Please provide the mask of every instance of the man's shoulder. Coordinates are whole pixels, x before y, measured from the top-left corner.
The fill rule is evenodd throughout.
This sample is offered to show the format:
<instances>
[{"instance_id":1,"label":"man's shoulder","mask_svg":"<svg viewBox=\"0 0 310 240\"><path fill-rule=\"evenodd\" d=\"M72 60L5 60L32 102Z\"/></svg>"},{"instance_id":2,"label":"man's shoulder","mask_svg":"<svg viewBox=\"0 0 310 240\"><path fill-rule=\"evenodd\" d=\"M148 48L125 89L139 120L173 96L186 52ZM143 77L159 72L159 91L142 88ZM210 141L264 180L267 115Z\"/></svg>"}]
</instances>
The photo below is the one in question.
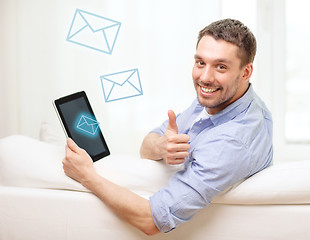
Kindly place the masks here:
<instances>
[{"instance_id":1,"label":"man's shoulder","mask_svg":"<svg viewBox=\"0 0 310 240\"><path fill-rule=\"evenodd\" d=\"M237 114L230 119L217 125L213 128L208 130L209 131L205 133L213 139L225 140L230 139L241 144L248 144L256 138L260 138L261 134L267 134L272 131L272 117L270 112L262 101L258 98L254 98L249 104L249 105Z\"/></svg>"}]
</instances>

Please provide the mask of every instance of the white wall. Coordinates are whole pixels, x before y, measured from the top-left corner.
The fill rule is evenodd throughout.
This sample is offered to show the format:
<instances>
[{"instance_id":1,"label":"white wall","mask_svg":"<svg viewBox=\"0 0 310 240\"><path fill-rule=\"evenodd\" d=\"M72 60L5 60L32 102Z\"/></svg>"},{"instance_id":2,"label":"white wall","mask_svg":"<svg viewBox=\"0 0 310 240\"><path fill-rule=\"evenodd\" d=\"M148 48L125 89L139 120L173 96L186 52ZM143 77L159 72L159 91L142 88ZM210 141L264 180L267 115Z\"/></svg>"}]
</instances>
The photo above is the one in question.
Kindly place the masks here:
<instances>
[{"instance_id":1,"label":"white wall","mask_svg":"<svg viewBox=\"0 0 310 240\"><path fill-rule=\"evenodd\" d=\"M10 134L19 133L19 109L18 100L19 102L18 89L16 66L17 57L16 44L16 2L14 1L0 1L0 71L0 112L1 110L0 119L0 136L5 136Z\"/></svg>"},{"instance_id":2,"label":"white wall","mask_svg":"<svg viewBox=\"0 0 310 240\"><path fill-rule=\"evenodd\" d=\"M122 152L138 155L139 147L142 140L146 133L165 119L167 110L171 108L179 112L189 105L195 96L191 78L191 71L197 35L199 30L219 17L219 5L210 0L182 1L173 0L145 1L108 0L104 1L42 0L2 0L1 5L1 10L6 13L1 22L5 27L1 39L5 40L1 45L5 53L0 59L6 62L1 73L1 110L10 118L0 125L1 136L18 133L38 138L41 121L47 121L55 133L63 138L62 130L52 106L52 100L71 93L82 90L86 91L110 148L112 152ZM116 20L122 23L115 47L112 55L102 53L67 42L66 38L76 8L84 10ZM138 97L109 103L105 103L103 95L99 76L138 67L144 94ZM7 123L9 128L3 127Z\"/></svg>"},{"instance_id":3,"label":"white wall","mask_svg":"<svg viewBox=\"0 0 310 240\"><path fill-rule=\"evenodd\" d=\"M198 31L211 22L220 18L230 17L239 19L249 26L257 37L258 45L257 57L254 63L254 74L251 80L256 90L272 111L274 119L274 133L275 161L283 161L309 158L309 145L294 145L285 143L284 128L285 74L285 0L155 0L33 0L0 0L0 108L1 112L0 125L0 137L18 133L38 138L42 121L47 122L52 132L64 142L64 135L52 106L52 100L80 90L85 90L89 98L112 153L126 153L137 156L142 139L151 129L165 120L168 108L180 112L189 105L195 96L191 78L193 59ZM102 53L67 42L66 39L76 7L123 23L112 55ZM99 76L138 67L144 95L107 104L104 100Z\"/></svg>"}]
</instances>

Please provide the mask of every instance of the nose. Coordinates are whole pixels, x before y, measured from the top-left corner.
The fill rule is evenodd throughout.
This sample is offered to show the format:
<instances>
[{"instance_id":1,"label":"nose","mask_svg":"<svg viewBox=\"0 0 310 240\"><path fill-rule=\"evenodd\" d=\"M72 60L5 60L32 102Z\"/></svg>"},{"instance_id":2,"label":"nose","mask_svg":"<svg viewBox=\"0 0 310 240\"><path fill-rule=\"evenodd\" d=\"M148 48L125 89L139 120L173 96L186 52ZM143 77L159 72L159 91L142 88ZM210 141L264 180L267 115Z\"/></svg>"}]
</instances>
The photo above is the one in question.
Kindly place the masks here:
<instances>
[{"instance_id":1,"label":"nose","mask_svg":"<svg viewBox=\"0 0 310 240\"><path fill-rule=\"evenodd\" d=\"M206 85L211 83L214 82L214 75L212 70L210 66L207 65L202 69L201 74L199 79L200 81L201 82Z\"/></svg>"}]
</instances>

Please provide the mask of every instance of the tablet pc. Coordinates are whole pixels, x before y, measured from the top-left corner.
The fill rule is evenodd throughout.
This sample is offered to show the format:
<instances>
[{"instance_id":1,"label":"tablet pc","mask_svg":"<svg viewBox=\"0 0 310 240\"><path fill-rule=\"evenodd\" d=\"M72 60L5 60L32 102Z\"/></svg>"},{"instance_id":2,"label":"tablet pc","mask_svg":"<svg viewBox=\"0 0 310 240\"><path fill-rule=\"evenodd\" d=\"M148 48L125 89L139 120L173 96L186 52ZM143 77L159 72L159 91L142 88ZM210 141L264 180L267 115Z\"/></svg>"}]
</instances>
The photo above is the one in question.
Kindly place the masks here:
<instances>
[{"instance_id":1,"label":"tablet pc","mask_svg":"<svg viewBox=\"0 0 310 240\"><path fill-rule=\"evenodd\" d=\"M81 91L58 99L53 102L54 106L66 135L68 137L72 138L79 147L84 149L89 154L93 161L96 161L110 154L108 147L103 136L98 122L95 116L85 92Z\"/></svg>"}]
</instances>

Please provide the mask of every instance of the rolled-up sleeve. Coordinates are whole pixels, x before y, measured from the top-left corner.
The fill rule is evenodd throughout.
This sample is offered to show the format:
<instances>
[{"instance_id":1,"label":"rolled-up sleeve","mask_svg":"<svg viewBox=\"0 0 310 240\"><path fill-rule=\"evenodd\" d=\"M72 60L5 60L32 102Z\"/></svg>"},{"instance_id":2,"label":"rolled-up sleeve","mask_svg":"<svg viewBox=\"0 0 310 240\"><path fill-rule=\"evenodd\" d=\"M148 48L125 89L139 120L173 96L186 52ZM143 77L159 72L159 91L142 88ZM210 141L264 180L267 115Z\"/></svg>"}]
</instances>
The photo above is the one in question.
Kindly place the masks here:
<instances>
[{"instance_id":1,"label":"rolled-up sleeve","mask_svg":"<svg viewBox=\"0 0 310 240\"><path fill-rule=\"evenodd\" d=\"M194 182L192 179L191 184L184 180L185 176L189 172L179 172L171 179L167 187L162 189L156 193L150 198L150 202L154 221L159 230L163 232L168 232L172 230L177 227L181 223L189 221L199 209L203 208L210 203L207 198L206 198L199 193L197 186L193 186ZM216 195L217 191L210 188L209 193L212 195Z\"/></svg>"},{"instance_id":2,"label":"rolled-up sleeve","mask_svg":"<svg viewBox=\"0 0 310 240\"><path fill-rule=\"evenodd\" d=\"M190 220L198 210L207 207L215 196L228 187L248 176L249 170L248 154L245 147L242 143L228 138L217 141L209 142L209 146L202 144L203 147L193 150L190 157L190 161L185 169L175 174L170 180L167 187L163 188L150 197L150 202L154 221L159 230L163 232L168 232L172 230L182 223Z\"/></svg>"}]
</instances>

